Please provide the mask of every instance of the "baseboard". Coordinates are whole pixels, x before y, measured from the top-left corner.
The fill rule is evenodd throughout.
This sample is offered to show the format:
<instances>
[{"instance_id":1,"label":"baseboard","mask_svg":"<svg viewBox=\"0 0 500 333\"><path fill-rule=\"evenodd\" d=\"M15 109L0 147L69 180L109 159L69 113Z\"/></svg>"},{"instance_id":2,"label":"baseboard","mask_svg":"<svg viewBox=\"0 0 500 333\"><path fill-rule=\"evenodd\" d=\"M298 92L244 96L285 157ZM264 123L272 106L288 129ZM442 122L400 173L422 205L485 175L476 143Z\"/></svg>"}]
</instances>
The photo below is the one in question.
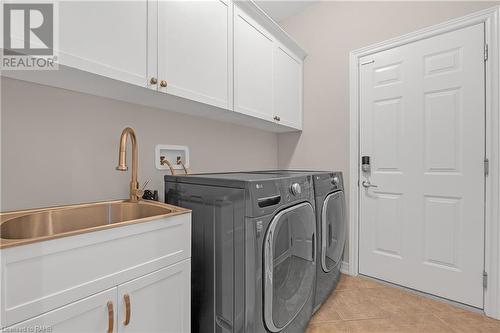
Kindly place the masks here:
<instances>
[{"instance_id":1,"label":"baseboard","mask_svg":"<svg viewBox=\"0 0 500 333\"><path fill-rule=\"evenodd\" d=\"M342 261L340 269L340 272L344 274L349 274L349 263L345 261Z\"/></svg>"}]
</instances>

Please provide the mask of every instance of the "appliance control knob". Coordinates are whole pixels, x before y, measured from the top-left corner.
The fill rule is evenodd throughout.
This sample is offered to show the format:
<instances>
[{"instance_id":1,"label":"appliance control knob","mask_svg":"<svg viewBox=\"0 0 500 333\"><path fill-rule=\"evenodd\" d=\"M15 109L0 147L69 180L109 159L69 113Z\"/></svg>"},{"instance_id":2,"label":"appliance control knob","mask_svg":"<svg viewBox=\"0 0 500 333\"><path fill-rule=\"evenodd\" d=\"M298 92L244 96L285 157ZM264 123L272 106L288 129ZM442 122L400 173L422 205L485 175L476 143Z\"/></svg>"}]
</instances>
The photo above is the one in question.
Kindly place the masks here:
<instances>
[{"instance_id":1,"label":"appliance control knob","mask_svg":"<svg viewBox=\"0 0 500 333\"><path fill-rule=\"evenodd\" d=\"M298 183L293 183L291 186L290 190L293 195L296 195L301 194L302 190L300 184Z\"/></svg>"},{"instance_id":2,"label":"appliance control knob","mask_svg":"<svg viewBox=\"0 0 500 333\"><path fill-rule=\"evenodd\" d=\"M333 185L338 185L339 183L339 178L336 176L334 176L332 182Z\"/></svg>"}]
</instances>

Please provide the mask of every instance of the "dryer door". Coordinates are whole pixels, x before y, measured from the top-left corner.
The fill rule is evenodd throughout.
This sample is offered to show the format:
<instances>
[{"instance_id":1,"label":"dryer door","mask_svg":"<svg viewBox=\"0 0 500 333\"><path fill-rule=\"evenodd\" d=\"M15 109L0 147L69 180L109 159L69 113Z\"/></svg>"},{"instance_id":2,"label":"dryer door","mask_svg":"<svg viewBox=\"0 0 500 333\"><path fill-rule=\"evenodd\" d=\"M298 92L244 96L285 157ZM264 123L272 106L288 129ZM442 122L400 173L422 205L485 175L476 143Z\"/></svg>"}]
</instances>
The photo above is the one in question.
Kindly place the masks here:
<instances>
[{"instance_id":1,"label":"dryer door","mask_svg":"<svg viewBox=\"0 0 500 333\"><path fill-rule=\"evenodd\" d=\"M271 221L264 240L264 260L263 264L264 282L264 317L267 328L273 332L278 332L287 326L302 309L308 301L315 282L315 216L313 207L308 203L302 203L281 211Z\"/></svg>"},{"instance_id":2,"label":"dryer door","mask_svg":"<svg viewBox=\"0 0 500 333\"><path fill-rule=\"evenodd\" d=\"M321 261L322 267L325 272L329 272L337 266L341 261L346 238L346 232L347 224L345 220L345 200L343 191L338 191L330 194L325 198L322 209L321 216L322 229L321 230Z\"/></svg>"}]
</instances>

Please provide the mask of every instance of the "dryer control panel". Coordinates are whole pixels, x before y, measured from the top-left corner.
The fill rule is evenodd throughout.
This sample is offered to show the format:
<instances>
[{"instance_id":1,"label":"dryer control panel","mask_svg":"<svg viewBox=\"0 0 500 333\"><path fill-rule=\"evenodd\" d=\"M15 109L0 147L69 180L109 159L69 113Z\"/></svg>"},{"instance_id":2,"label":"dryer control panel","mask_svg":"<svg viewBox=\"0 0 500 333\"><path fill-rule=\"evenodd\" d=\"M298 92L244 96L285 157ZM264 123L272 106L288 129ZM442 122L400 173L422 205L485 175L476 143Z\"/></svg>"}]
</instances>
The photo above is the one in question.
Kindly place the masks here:
<instances>
[{"instance_id":1,"label":"dryer control panel","mask_svg":"<svg viewBox=\"0 0 500 333\"><path fill-rule=\"evenodd\" d=\"M343 179L342 172L333 172L329 173L315 174L314 177L314 183L316 191L316 196L320 196L333 191L339 190L343 190Z\"/></svg>"}]
</instances>

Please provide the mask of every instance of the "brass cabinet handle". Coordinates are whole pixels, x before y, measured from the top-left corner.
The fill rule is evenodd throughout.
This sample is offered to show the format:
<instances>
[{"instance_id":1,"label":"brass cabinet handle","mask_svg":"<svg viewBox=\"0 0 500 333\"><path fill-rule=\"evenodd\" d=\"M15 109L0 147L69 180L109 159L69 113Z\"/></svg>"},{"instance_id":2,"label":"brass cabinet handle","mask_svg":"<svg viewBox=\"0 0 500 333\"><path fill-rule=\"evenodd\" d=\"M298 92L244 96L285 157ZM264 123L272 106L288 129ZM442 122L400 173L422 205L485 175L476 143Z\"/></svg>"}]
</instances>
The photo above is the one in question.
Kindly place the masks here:
<instances>
[{"instance_id":1,"label":"brass cabinet handle","mask_svg":"<svg viewBox=\"0 0 500 333\"><path fill-rule=\"evenodd\" d=\"M125 319L123 323L125 326L129 324L130 323L131 311L130 297L128 294L124 294L123 299L124 297L125 306L125 310L126 314Z\"/></svg>"},{"instance_id":2,"label":"brass cabinet handle","mask_svg":"<svg viewBox=\"0 0 500 333\"><path fill-rule=\"evenodd\" d=\"M107 333L112 333L114 328L114 315L113 302L109 301L107 302L108 314L108 328Z\"/></svg>"},{"instance_id":3,"label":"brass cabinet handle","mask_svg":"<svg viewBox=\"0 0 500 333\"><path fill-rule=\"evenodd\" d=\"M157 78L153 77L150 79L150 84L152 85L156 85L157 83Z\"/></svg>"},{"instance_id":4,"label":"brass cabinet handle","mask_svg":"<svg viewBox=\"0 0 500 333\"><path fill-rule=\"evenodd\" d=\"M167 81L163 80L160 81L160 86L163 87L167 87Z\"/></svg>"}]
</instances>

